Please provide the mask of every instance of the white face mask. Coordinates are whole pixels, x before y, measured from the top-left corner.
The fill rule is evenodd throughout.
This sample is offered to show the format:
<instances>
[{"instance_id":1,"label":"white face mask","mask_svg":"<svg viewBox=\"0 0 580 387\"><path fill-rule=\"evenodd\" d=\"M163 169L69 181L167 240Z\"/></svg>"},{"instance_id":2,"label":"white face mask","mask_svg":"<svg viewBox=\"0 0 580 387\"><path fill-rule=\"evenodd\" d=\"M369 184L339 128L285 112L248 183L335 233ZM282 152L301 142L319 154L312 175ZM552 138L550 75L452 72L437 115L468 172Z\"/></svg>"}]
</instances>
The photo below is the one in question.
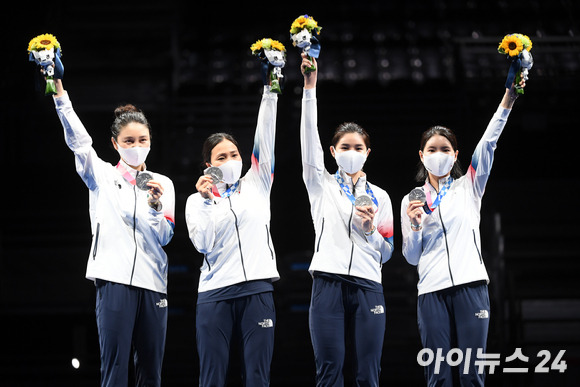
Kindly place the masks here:
<instances>
[{"instance_id":1,"label":"white face mask","mask_svg":"<svg viewBox=\"0 0 580 387\"><path fill-rule=\"evenodd\" d=\"M150 147L141 147L137 146L129 148L123 148L117 144L117 150L121 157L128 165L133 166L139 166L144 163L150 150Z\"/></svg>"},{"instance_id":2,"label":"white face mask","mask_svg":"<svg viewBox=\"0 0 580 387\"><path fill-rule=\"evenodd\" d=\"M357 172L361 170L366 161L367 157L367 152L360 152L353 150L339 152L335 150L334 152L336 161L339 167L347 173L352 174Z\"/></svg>"},{"instance_id":3,"label":"white face mask","mask_svg":"<svg viewBox=\"0 0 580 387\"><path fill-rule=\"evenodd\" d=\"M441 152L435 152L435 153L423 156L423 163L428 172L429 172L435 176L439 177L447 175L451 170L455 161L455 154L448 154Z\"/></svg>"},{"instance_id":4,"label":"white face mask","mask_svg":"<svg viewBox=\"0 0 580 387\"><path fill-rule=\"evenodd\" d=\"M236 183L240 179L242 167L242 161L236 160L230 160L225 163L217 167L223 172L223 182L229 185Z\"/></svg>"}]
</instances>

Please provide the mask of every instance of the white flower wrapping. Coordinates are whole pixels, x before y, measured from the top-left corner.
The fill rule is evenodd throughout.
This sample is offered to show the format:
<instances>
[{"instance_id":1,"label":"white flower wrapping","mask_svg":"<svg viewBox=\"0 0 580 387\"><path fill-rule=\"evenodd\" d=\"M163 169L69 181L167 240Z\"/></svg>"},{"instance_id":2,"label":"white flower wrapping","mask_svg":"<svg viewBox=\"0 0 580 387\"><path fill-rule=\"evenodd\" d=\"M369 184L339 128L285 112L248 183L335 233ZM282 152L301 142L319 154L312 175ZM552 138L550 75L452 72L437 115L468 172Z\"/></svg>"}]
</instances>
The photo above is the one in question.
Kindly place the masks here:
<instances>
[{"instance_id":1,"label":"white flower wrapping","mask_svg":"<svg viewBox=\"0 0 580 387\"><path fill-rule=\"evenodd\" d=\"M305 28L303 28L300 32L292 35L291 38L294 46L301 48L305 51L310 47L311 43L312 34Z\"/></svg>"},{"instance_id":2,"label":"white flower wrapping","mask_svg":"<svg viewBox=\"0 0 580 387\"><path fill-rule=\"evenodd\" d=\"M41 51L32 51L32 54L36 63L41 66L45 67L45 75L50 77L54 75L54 49L47 50L46 49Z\"/></svg>"},{"instance_id":3,"label":"white flower wrapping","mask_svg":"<svg viewBox=\"0 0 580 387\"><path fill-rule=\"evenodd\" d=\"M528 51L527 50L523 50L521 54L521 58L522 78L527 81L528 80L529 70L532 68L533 64L533 58L532 54Z\"/></svg>"},{"instance_id":4,"label":"white flower wrapping","mask_svg":"<svg viewBox=\"0 0 580 387\"><path fill-rule=\"evenodd\" d=\"M284 53L278 50L270 49L264 49L264 53L269 62L274 66L279 68L284 67L285 63Z\"/></svg>"}]
</instances>

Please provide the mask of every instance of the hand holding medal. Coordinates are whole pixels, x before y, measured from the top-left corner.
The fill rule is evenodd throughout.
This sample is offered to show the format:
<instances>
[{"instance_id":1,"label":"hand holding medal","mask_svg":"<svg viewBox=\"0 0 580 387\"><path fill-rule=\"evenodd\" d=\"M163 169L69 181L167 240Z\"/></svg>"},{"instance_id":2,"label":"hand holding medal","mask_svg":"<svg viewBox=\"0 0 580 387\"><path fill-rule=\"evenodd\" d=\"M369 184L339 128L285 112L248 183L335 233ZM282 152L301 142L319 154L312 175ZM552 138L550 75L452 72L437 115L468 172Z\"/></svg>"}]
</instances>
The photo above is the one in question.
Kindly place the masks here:
<instances>
[{"instance_id":1,"label":"hand holding medal","mask_svg":"<svg viewBox=\"0 0 580 387\"><path fill-rule=\"evenodd\" d=\"M223 173L221 169L217 167L212 166L204 170L204 175L207 176L211 177L212 183L213 185L217 184L222 181L223 177Z\"/></svg>"},{"instance_id":2,"label":"hand holding medal","mask_svg":"<svg viewBox=\"0 0 580 387\"><path fill-rule=\"evenodd\" d=\"M505 84L506 89L510 89L513 83L517 94L524 94L524 90L520 83L522 79L527 81L529 72L533 65L533 58L530 52L532 47L532 43L529 37L525 35L517 33L506 35L499 44L498 52L507 56L512 61Z\"/></svg>"},{"instance_id":3,"label":"hand holding medal","mask_svg":"<svg viewBox=\"0 0 580 387\"><path fill-rule=\"evenodd\" d=\"M408 194L409 203L406 211L410 221L412 229L416 231L420 230L421 225L422 221L422 217L428 207L426 203L426 194L422 188L415 188Z\"/></svg>"},{"instance_id":4,"label":"hand holding medal","mask_svg":"<svg viewBox=\"0 0 580 387\"><path fill-rule=\"evenodd\" d=\"M150 173L146 172L140 172L135 179L135 184L137 188L144 191L148 191L148 202L149 206L159 211L161 210L161 205L160 198L163 193L163 189L161 185L153 179L153 177Z\"/></svg>"},{"instance_id":5,"label":"hand holding medal","mask_svg":"<svg viewBox=\"0 0 580 387\"><path fill-rule=\"evenodd\" d=\"M409 194L409 201L420 201L421 203L425 203L426 197L425 193L424 193L423 189L419 188L414 188Z\"/></svg>"},{"instance_id":6,"label":"hand holding medal","mask_svg":"<svg viewBox=\"0 0 580 387\"><path fill-rule=\"evenodd\" d=\"M153 178L151 174L146 172L142 172L137 175L135 185L140 189L145 191L149 190L149 188L148 184Z\"/></svg>"},{"instance_id":7,"label":"hand holding medal","mask_svg":"<svg viewBox=\"0 0 580 387\"><path fill-rule=\"evenodd\" d=\"M53 78L62 79L64 71L64 67L60 59L61 55L60 44L54 36L50 34L44 34L36 37L31 40L28 45L29 61L36 62L37 65L41 66L46 79L45 95L51 95L56 94L56 87Z\"/></svg>"},{"instance_id":8,"label":"hand holding medal","mask_svg":"<svg viewBox=\"0 0 580 387\"><path fill-rule=\"evenodd\" d=\"M212 191L213 185L217 184L221 182L223 178L223 173L219 167L210 166L203 171L204 175L200 176L196 184L196 188L203 198L208 199L213 199L214 197Z\"/></svg>"},{"instance_id":9,"label":"hand holding medal","mask_svg":"<svg viewBox=\"0 0 580 387\"><path fill-rule=\"evenodd\" d=\"M423 188L414 188L409 194L409 202L413 202L416 201L420 202L421 206L421 207L426 214L430 214L431 212L430 208L426 202L426 195Z\"/></svg>"},{"instance_id":10,"label":"hand holding medal","mask_svg":"<svg viewBox=\"0 0 580 387\"><path fill-rule=\"evenodd\" d=\"M370 196L366 195L361 195L355 198L354 205L356 209L356 214L361 218L363 230L367 236L374 231L374 227L373 223L375 214L373 207L373 201Z\"/></svg>"},{"instance_id":11,"label":"hand holding medal","mask_svg":"<svg viewBox=\"0 0 580 387\"><path fill-rule=\"evenodd\" d=\"M281 69L285 66L285 55L286 51L284 45L278 41L269 38L265 38L256 42L250 47L252 54L260 59L262 63L262 77L265 85L270 85L272 92L280 94L282 93L282 88L281 81L283 77Z\"/></svg>"},{"instance_id":12,"label":"hand holding medal","mask_svg":"<svg viewBox=\"0 0 580 387\"><path fill-rule=\"evenodd\" d=\"M310 16L306 15L303 15L295 19L290 28L291 39L294 46L301 48L303 53L307 54L309 61L313 58L318 58L320 51L320 44L317 37L320 33L321 27L319 27L316 21ZM306 73L316 70L315 65L305 70Z\"/></svg>"}]
</instances>

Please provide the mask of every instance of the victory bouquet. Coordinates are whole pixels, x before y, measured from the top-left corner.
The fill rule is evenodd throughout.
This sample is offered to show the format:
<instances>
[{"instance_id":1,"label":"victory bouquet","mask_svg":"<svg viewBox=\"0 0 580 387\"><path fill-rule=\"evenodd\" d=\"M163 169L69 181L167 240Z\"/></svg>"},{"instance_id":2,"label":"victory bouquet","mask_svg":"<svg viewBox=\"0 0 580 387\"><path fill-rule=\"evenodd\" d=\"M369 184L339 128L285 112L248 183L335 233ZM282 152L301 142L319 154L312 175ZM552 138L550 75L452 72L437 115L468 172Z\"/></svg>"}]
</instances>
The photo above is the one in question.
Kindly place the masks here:
<instances>
[{"instance_id":1,"label":"victory bouquet","mask_svg":"<svg viewBox=\"0 0 580 387\"><path fill-rule=\"evenodd\" d=\"M28 46L29 60L35 62L43 68L46 81L45 95L49 95L56 94L56 88L54 82L54 77L61 79L64 72L64 68L60 58L62 54L60 44L57 40L56 37L50 34L43 34L34 38L30 41Z\"/></svg>"},{"instance_id":2,"label":"victory bouquet","mask_svg":"<svg viewBox=\"0 0 580 387\"><path fill-rule=\"evenodd\" d=\"M322 27L319 27L317 22L310 16L306 15L302 15L295 19L290 28L290 33L293 46L301 48L303 52L307 54L309 59L314 58L318 58L320 51L320 44L318 40ZM316 70L314 65L306 69L306 72L310 72Z\"/></svg>"},{"instance_id":3,"label":"victory bouquet","mask_svg":"<svg viewBox=\"0 0 580 387\"><path fill-rule=\"evenodd\" d=\"M262 77L265 85L270 84L271 86L271 91L280 94L282 91L281 81L283 77L281 69L285 66L285 60L286 50L283 44L278 41L268 38L264 38L251 45L250 49L253 55L259 58L262 63Z\"/></svg>"},{"instance_id":4,"label":"victory bouquet","mask_svg":"<svg viewBox=\"0 0 580 387\"><path fill-rule=\"evenodd\" d=\"M524 90L519 84L522 79L527 80L529 72L533 65L533 58L530 52L532 47L532 41L528 36L517 33L505 35L498 47L498 52L507 56L512 61L506 81L505 87L509 89L513 83L518 94L524 94Z\"/></svg>"}]
</instances>

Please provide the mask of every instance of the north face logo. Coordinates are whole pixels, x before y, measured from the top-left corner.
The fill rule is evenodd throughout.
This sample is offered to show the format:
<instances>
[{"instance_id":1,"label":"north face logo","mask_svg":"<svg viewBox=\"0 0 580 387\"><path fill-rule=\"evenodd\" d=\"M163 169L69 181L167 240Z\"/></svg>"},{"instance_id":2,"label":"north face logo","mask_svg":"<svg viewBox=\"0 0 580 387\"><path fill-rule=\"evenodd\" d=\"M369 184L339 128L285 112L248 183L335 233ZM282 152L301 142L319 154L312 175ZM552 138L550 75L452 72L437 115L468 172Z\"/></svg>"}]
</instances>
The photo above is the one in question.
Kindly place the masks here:
<instances>
[{"instance_id":1,"label":"north face logo","mask_svg":"<svg viewBox=\"0 0 580 387\"><path fill-rule=\"evenodd\" d=\"M489 318L489 312L486 310L481 310L474 315L480 319L485 319Z\"/></svg>"},{"instance_id":2,"label":"north face logo","mask_svg":"<svg viewBox=\"0 0 580 387\"><path fill-rule=\"evenodd\" d=\"M385 313L384 311L384 307L381 305L376 305L375 308L369 310L374 314L381 314Z\"/></svg>"},{"instance_id":3,"label":"north face logo","mask_svg":"<svg viewBox=\"0 0 580 387\"><path fill-rule=\"evenodd\" d=\"M261 322L258 322L258 326L259 325L263 328L270 328L274 326L272 319L265 319Z\"/></svg>"},{"instance_id":4,"label":"north face logo","mask_svg":"<svg viewBox=\"0 0 580 387\"><path fill-rule=\"evenodd\" d=\"M164 308L168 306L168 304L167 299L161 299L160 301L155 304L160 308Z\"/></svg>"}]
</instances>

